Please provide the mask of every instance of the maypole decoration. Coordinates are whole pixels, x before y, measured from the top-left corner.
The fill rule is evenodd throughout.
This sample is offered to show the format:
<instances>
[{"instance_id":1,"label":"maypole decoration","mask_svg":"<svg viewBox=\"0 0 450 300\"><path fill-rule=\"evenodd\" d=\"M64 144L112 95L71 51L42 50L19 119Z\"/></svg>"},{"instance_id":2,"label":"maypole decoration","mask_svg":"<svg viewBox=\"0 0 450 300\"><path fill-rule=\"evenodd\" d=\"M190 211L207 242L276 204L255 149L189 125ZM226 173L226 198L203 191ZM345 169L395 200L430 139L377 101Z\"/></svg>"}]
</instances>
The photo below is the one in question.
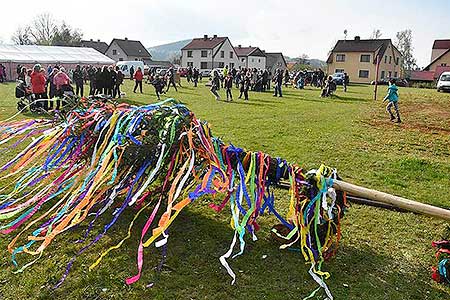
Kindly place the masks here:
<instances>
[{"instance_id":1,"label":"maypole decoration","mask_svg":"<svg viewBox=\"0 0 450 300\"><path fill-rule=\"evenodd\" d=\"M71 259L57 287L64 281L77 257L106 235L126 210L132 210L135 216L128 228L128 234L114 246L104 251L89 269L94 269L106 255L115 250L132 237L131 232L137 218L147 218L141 230L137 255L137 274L126 279L127 285L138 281L143 270L143 251L150 246L161 247L167 244L170 225L184 208L200 197L223 194L223 201L217 204L212 199L209 206L219 213L229 204L234 235L228 250L219 260L235 283L236 276L229 264L229 260L244 253L247 234L255 240L259 229L258 217L267 212L274 214L284 226L272 229L275 234L286 242L281 249L297 245L306 261L310 264L309 272L329 299L333 298L324 280L330 276L323 269L323 262L336 252L340 236L340 219L346 206L345 193L335 190L332 185L337 177L336 171L324 166L307 173L296 165L260 152L251 152L226 144L212 136L209 125L199 120L183 105L170 99L159 103L139 107L122 104L117 106L98 102L85 104L54 120L25 120L0 123L0 148L8 150L29 142L20 153L0 168L1 182L10 182L0 188L0 233L16 235L7 246L17 271L21 272L42 257L45 249L61 234L74 233L68 230L82 224L89 224L81 240L77 240L81 245L77 255ZM273 190L281 180L289 180L289 211L285 219L276 211ZM91 230L100 219L108 222L99 235L92 236ZM28 254L32 259L19 267L16 257L21 254Z\"/></svg>"}]
</instances>

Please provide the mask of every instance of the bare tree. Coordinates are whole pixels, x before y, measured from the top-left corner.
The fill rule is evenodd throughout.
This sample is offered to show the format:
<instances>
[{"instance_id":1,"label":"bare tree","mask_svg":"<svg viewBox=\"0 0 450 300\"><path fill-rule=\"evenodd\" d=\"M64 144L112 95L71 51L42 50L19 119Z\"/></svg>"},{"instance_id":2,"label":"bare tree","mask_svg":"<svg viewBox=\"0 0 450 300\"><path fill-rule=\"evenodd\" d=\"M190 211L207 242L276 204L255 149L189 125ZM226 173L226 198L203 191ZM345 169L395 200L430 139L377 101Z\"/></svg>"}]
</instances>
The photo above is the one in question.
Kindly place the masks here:
<instances>
[{"instance_id":1,"label":"bare tree","mask_svg":"<svg viewBox=\"0 0 450 300\"><path fill-rule=\"evenodd\" d=\"M412 38L412 29L407 29L397 33L396 38L397 36L396 46L401 53L403 57L403 62L402 66L405 74L407 76L409 75L411 70L415 70L417 67L416 60L413 55Z\"/></svg>"},{"instance_id":2,"label":"bare tree","mask_svg":"<svg viewBox=\"0 0 450 300\"><path fill-rule=\"evenodd\" d=\"M34 43L40 45L52 45L52 41L54 36L57 31L57 25L55 21L52 16L48 13L44 13L37 16L33 21L30 27L31 28L30 33Z\"/></svg>"},{"instance_id":3,"label":"bare tree","mask_svg":"<svg viewBox=\"0 0 450 300\"><path fill-rule=\"evenodd\" d=\"M68 46L79 46L83 35L80 30L74 29L64 22L59 24L50 14L46 13L35 17L31 24L27 26L18 28L11 38L15 44L25 45L30 44L45 45Z\"/></svg>"},{"instance_id":4,"label":"bare tree","mask_svg":"<svg viewBox=\"0 0 450 300\"><path fill-rule=\"evenodd\" d=\"M370 37L370 39L380 39L382 35L382 33L380 29L374 29Z\"/></svg>"},{"instance_id":5,"label":"bare tree","mask_svg":"<svg viewBox=\"0 0 450 300\"><path fill-rule=\"evenodd\" d=\"M30 31L31 31L30 27L26 26L27 27L19 27L13 34L11 38L12 42L17 45L29 45L33 44L31 37Z\"/></svg>"}]
</instances>

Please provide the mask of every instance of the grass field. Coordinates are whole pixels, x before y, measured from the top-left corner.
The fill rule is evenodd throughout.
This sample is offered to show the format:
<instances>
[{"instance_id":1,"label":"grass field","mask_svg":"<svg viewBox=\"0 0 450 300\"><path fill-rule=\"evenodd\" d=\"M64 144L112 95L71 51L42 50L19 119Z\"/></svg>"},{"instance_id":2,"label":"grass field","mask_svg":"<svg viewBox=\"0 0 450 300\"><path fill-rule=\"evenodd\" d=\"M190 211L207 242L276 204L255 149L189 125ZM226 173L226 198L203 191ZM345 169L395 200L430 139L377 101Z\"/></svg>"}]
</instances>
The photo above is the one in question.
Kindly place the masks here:
<instances>
[{"instance_id":1,"label":"grass field","mask_svg":"<svg viewBox=\"0 0 450 300\"><path fill-rule=\"evenodd\" d=\"M213 133L225 141L249 149L262 151L302 165L307 169L317 167L323 163L337 168L346 181L398 195L422 202L450 208L450 94L442 94L435 91L400 88L400 107L404 123L398 125L390 122L381 102L372 100L372 86L351 86L348 93L338 92L334 99L321 99L319 89L310 88L300 91L285 88L285 98L275 98L269 93L251 93L249 102L238 100L228 103L215 101L204 84L196 89L184 83L185 87L176 92L171 90L167 95L183 102L200 118L212 123ZM81 227L57 239L44 254L43 258L22 274L14 274L6 248L11 237L0 237L0 299L292 299L301 299L315 289L315 284L309 276L301 254L280 250L270 237L270 228L276 222L271 216L263 217L259 241L249 243L245 254L230 263L237 272L237 284L230 286L230 279L217 259L226 251L233 234L229 224L228 213L218 214L206 207L204 201L198 201L179 216L171 229L167 263L160 275L153 270L160 260L160 251L149 248L145 255L144 273L140 281L132 286L126 286L123 279L136 273L135 261L139 229L134 230L133 238L112 255L107 257L97 269L89 273L88 267L105 248L113 245L124 236L133 214L126 215L104 239L77 260L72 271L63 286L54 291L50 288L59 280L69 260L78 250L79 245L72 244L83 231ZM329 261L324 268L333 275L327 282L336 299L450 299L450 288L434 283L431 279L430 268L437 263L430 242L447 236L450 232L445 222L413 214L401 213L353 204L342 223L343 236L337 256ZM2 84L0 88L0 120L15 113L14 84ZM144 86L144 94L132 94L130 81L124 87L127 97L123 100L137 105L156 101L152 86ZM277 204L283 212L289 202L285 194L280 191ZM2 163L13 157L11 152L0 157ZM137 228L141 228L145 220L141 219Z\"/></svg>"}]
</instances>

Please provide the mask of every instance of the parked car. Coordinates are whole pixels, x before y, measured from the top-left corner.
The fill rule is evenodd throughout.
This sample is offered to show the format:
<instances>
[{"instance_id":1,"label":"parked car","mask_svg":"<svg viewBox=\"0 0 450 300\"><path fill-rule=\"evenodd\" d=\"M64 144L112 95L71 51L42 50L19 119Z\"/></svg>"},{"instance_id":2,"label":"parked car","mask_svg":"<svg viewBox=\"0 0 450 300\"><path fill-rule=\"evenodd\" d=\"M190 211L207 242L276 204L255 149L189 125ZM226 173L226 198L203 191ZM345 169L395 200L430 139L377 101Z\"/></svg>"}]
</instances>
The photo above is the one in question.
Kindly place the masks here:
<instances>
[{"instance_id":1,"label":"parked car","mask_svg":"<svg viewBox=\"0 0 450 300\"><path fill-rule=\"evenodd\" d=\"M438 81L437 87L437 91L439 92L444 91L450 91L450 72L445 72L443 73L442 73Z\"/></svg>"},{"instance_id":2,"label":"parked car","mask_svg":"<svg viewBox=\"0 0 450 300\"><path fill-rule=\"evenodd\" d=\"M333 81L334 81L336 85L343 85L345 77L345 74L343 73L336 73L332 75Z\"/></svg>"},{"instance_id":3,"label":"parked car","mask_svg":"<svg viewBox=\"0 0 450 300\"><path fill-rule=\"evenodd\" d=\"M145 66L143 62L141 61L120 61L116 63L116 64L125 76L128 77L130 76L130 70L133 65L133 68L135 72L139 66L144 73L145 71Z\"/></svg>"},{"instance_id":4,"label":"parked car","mask_svg":"<svg viewBox=\"0 0 450 300\"><path fill-rule=\"evenodd\" d=\"M201 77L208 77L210 76L212 71L208 69L206 69L201 71L200 70L200 74L203 76Z\"/></svg>"},{"instance_id":5,"label":"parked car","mask_svg":"<svg viewBox=\"0 0 450 300\"><path fill-rule=\"evenodd\" d=\"M157 75L164 76L167 74L168 69L162 68L158 69L157 68L156 73Z\"/></svg>"}]
</instances>

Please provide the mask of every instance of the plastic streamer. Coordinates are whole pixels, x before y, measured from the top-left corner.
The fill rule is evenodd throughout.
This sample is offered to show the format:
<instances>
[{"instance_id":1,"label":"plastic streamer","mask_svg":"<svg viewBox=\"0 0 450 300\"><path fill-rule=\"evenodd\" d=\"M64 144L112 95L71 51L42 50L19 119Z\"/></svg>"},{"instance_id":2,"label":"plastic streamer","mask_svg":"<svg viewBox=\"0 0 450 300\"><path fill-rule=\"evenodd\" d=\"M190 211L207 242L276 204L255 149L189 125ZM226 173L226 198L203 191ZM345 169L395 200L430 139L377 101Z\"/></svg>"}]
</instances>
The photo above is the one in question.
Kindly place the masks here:
<instances>
[{"instance_id":1,"label":"plastic streamer","mask_svg":"<svg viewBox=\"0 0 450 300\"><path fill-rule=\"evenodd\" d=\"M121 105L117 106L101 102L83 103L66 114L52 120L43 119L0 122L0 146L2 150L16 148L24 149L0 168L0 178L4 184L0 191L0 234L16 234L8 246L14 264L20 273L41 258L45 258L44 251L61 234L77 234L74 228L84 224L89 226L76 241L80 246L78 253L72 258L57 286L61 285L78 257L107 234L126 211L130 210L134 215L126 236L115 245L104 251L89 269L97 268L102 259L130 239L138 218L146 219L141 231L136 258L137 272L125 280L128 285L138 281L144 270L144 251L151 246L166 248L169 237L168 229L181 211L200 197L207 197L211 208L220 213L228 204L230 211L230 224L234 231L232 242L228 250L219 260L235 283L236 276L229 264L230 260L244 253L247 235L257 241L259 217L267 213L276 216L282 224L271 229L275 238L282 241L281 250L296 246L310 265L309 273L329 299L333 298L325 282L330 275L323 270L323 263L335 253L340 237L340 221L346 206L345 194L334 190L332 184L337 175L335 170L324 166L306 173L298 166L260 152L252 152L227 144L212 136L209 125L197 119L193 113L172 98L159 103L142 106ZM290 185L287 217L283 217L276 209L274 191L281 180L288 180ZM17 255L29 255L32 259L21 267L17 262ZM92 229L101 220L106 224L97 236L92 236ZM223 195L222 201L215 203L216 195Z\"/></svg>"},{"instance_id":2,"label":"plastic streamer","mask_svg":"<svg viewBox=\"0 0 450 300\"><path fill-rule=\"evenodd\" d=\"M437 261L438 259L438 266L432 268L432 277L435 282L441 283L450 284L450 241L444 240L440 241L432 242L432 246L437 249L436 256Z\"/></svg>"}]
</instances>

